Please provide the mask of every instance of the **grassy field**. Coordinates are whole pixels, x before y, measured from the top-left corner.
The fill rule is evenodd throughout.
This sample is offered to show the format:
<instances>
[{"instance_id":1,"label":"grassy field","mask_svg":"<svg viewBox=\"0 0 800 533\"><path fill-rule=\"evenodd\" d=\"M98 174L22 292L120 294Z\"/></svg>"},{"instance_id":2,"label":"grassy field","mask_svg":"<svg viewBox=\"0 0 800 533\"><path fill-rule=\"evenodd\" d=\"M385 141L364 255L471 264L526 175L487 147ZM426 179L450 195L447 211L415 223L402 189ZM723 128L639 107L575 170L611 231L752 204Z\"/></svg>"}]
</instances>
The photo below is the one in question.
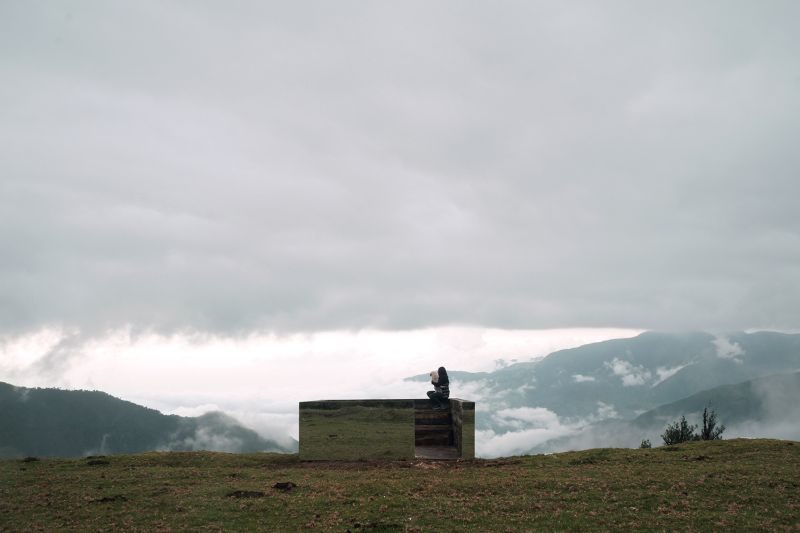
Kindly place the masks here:
<instances>
[{"instance_id":1,"label":"grassy field","mask_svg":"<svg viewBox=\"0 0 800 533\"><path fill-rule=\"evenodd\" d=\"M0 531L107 530L144 531L193 530L240 530L293 531L311 529L334 531L503 531L590 530L796 530L800 529L800 443L768 440L736 440L695 443L649 450L603 449L557 454L462 462L300 462L296 455L195 453L154 453L73 460L0 461ZM275 484L291 482L288 489L274 488Z\"/></svg>"}]
</instances>

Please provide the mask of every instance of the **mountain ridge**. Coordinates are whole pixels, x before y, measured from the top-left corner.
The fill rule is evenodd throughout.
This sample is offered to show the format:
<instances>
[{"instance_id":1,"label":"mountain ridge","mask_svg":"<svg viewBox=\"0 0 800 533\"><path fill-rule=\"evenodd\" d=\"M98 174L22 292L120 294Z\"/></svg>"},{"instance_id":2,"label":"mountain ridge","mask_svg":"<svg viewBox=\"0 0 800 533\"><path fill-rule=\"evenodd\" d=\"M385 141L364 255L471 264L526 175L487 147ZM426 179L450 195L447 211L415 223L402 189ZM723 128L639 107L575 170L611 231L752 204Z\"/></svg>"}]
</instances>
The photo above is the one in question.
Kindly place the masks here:
<instances>
[{"instance_id":1,"label":"mountain ridge","mask_svg":"<svg viewBox=\"0 0 800 533\"><path fill-rule=\"evenodd\" d=\"M515 363L495 371L478 373L450 372L453 379L465 383L485 380L487 389L494 395L503 395L511 406L526 404L545 407L565 416L578 416L593 412L598 397L611 400L622 417L633 417L649 409L719 385L732 384L777 373L800 370L800 335L771 332L738 333L716 336L702 332L678 333L645 332L635 337L603 341L557 351L535 361ZM524 388L516 398L509 392ZM716 345L724 342L730 345L727 349Z\"/></svg>"}]
</instances>

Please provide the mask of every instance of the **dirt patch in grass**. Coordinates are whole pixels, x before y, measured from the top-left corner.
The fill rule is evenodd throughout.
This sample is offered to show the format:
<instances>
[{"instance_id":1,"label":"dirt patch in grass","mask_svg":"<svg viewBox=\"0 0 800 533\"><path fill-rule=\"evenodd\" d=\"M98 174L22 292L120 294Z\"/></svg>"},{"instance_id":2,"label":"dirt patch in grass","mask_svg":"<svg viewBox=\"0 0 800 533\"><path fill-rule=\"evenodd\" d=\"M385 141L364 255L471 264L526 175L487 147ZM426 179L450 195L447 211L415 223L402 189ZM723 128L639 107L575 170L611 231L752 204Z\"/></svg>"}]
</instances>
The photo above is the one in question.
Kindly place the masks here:
<instances>
[{"instance_id":1,"label":"dirt patch in grass","mask_svg":"<svg viewBox=\"0 0 800 533\"><path fill-rule=\"evenodd\" d=\"M266 493L261 491L241 490L236 490L230 492L226 494L227 497L232 498L261 498L266 496Z\"/></svg>"},{"instance_id":2,"label":"dirt patch in grass","mask_svg":"<svg viewBox=\"0 0 800 533\"><path fill-rule=\"evenodd\" d=\"M120 494L115 494L117 495L105 496L98 499L90 500L92 504L93 503L105 503L124 502L128 501L128 498Z\"/></svg>"}]
</instances>

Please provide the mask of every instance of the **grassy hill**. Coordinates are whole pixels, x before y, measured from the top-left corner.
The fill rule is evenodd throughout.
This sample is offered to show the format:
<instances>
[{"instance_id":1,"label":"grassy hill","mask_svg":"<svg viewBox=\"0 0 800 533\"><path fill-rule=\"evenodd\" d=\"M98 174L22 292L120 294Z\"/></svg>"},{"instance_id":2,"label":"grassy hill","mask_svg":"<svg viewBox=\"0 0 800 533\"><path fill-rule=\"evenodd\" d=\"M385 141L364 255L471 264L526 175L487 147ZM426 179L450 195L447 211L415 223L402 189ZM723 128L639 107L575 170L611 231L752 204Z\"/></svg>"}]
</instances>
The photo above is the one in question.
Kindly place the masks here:
<instances>
[{"instance_id":1,"label":"grassy hill","mask_svg":"<svg viewBox=\"0 0 800 533\"><path fill-rule=\"evenodd\" d=\"M0 461L0 531L122 529L127 531L182 530L233 530L296 531L307 529L338 531L485 531L649 529L663 530L788 529L800 527L800 442L765 440L736 440L695 443L647 450L608 449L463 462L300 462L296 455L189 452L150 453L70 460L56 459ZM277 483L294 483L289 490L273 488Z\"/></svg>"}]
</instances>

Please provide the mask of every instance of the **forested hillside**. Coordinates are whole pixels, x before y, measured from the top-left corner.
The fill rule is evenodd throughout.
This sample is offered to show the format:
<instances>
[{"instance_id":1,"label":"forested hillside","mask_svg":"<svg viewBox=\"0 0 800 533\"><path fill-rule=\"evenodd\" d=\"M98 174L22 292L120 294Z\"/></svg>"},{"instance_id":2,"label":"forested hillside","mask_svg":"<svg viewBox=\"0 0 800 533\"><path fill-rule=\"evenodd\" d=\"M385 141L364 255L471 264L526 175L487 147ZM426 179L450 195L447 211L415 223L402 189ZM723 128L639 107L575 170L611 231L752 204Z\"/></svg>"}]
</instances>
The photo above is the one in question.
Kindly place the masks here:
<instances>
[{"instance_id":1,"label":"forested hillside","mask_svg":"<svg viewBox=\"0 0 800 533\"><path fill-rule=\"evenodd\" d=\"M209 413L199 417L184 417L169 415L96 391L71 391L55 389L17 387L0 381L0 457L39 456L74 456L115 453L129 453L153 450L206 450L240 452L265 451L289 451L272 441L263 439L253 431L241 426L237 421L222 413Z\"/></svg>"}]
</instances>

